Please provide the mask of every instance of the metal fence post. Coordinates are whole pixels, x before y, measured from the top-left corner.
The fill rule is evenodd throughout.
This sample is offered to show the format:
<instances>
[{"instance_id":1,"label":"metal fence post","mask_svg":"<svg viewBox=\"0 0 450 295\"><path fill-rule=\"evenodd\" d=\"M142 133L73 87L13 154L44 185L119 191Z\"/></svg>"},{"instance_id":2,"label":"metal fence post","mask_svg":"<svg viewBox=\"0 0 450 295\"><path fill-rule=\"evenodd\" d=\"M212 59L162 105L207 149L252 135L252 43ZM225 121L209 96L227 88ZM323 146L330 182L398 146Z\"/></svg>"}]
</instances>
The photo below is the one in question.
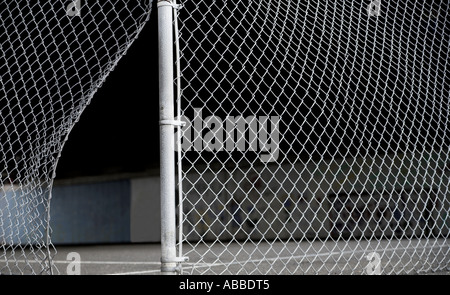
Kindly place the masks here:
<instances>
[{"instance_id":1,"label":"metal fence post","mask_svg":"<svg viewBox=\"0 0 450 295\"><path fill-rule=\"evenodd\" d=\"M174 99L173 68L174 64L173 55L173 29L172 25L173 15L173 5L172 1L158 0L158 35L159 57L159 100L160 132L160 187L161 207L161 249L162 253L161 262L161 274L177 274L176 243L176 223L175 212L176 208L175 199L175 177L174 118Z\"/></svg>"}]
</instances>

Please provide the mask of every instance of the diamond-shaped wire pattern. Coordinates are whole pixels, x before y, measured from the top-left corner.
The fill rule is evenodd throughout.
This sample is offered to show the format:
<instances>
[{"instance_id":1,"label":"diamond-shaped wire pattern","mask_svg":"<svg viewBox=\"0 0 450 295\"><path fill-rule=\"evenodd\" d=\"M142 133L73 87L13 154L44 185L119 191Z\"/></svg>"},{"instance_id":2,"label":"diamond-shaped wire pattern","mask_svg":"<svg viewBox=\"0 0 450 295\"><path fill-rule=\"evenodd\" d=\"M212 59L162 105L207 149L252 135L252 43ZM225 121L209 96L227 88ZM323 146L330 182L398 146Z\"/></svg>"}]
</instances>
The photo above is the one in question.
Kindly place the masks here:
<instances>
[{"instance_id":1,"label":"diamond-shaped wire pattern","mask_svg":"<svg viewBox=\"0 0 450 295\"><path fill-rule=\"evenodd\" d=\"M0 2L0 221L0 274L44 274L58 272L51 260L55 251L50 239L51 230L49 224L51 191L56 165L62 148L71 129L94 94L137 36L150 14L151 0L133 1L114 0L110 1L40 1L13 0Z\"/></svg>"},{"instance_id":2,"label":"diamond-shaped wire pattern","mask_svg":"<svg viewBox=\"0 0 450 295\"><path fill-rule=\"evenodd\" d=\"M449 155L449 86L448 71L449 49L449 1L443 1L237 1L185 1L178 13L181 79L180 111L186 124L181 133L182 195L182 234L180 238L183 254L191 259L184 266L184 273L249 274L359 274L376 272L373 259L378 259L381 273L412 273L449 269Z\"/></svg>"}]
</instances>

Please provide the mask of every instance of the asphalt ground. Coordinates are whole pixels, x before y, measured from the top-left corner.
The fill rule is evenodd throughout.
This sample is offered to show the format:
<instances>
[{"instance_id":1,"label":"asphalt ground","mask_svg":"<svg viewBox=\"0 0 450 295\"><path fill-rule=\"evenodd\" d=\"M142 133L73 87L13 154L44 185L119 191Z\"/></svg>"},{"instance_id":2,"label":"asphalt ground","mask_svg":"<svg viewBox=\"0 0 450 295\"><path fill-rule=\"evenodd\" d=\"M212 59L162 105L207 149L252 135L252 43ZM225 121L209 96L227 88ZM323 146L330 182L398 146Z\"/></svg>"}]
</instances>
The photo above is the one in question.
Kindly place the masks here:
<instances>
[{"instance_id":1,"label":"asphalt ground","mask_svg":"<svg viewBox=\"0 0 450 295\"><path fill-rule=\"evenodd\" d=\"M189 261L183 264L183 274L294 274L298 275L307 274L321 275L330 274L340 275L344 274L367 274L369 264L373 259L369 260L368 255L374 251L381 259L380 274L398 274L449 275L450 250L448 240L444 239L426 240L428 241L417 240L383 241L377 242L377 248L369 241L309 242L280 242L251 244L243 246L237 243L219 244L213 246L199 245L193 248L188 245L183 245L183 252L189 257ZM87 245L76 245L56 246L57 252L54 258L54 263L58 273L62 275L70 274L77 271L82 275L160 275L161 244L150 244ZM74 264L74 258L80 258L79 265ZM406 274L401 269L406 269Z\"/></svg>"}]
</instances>

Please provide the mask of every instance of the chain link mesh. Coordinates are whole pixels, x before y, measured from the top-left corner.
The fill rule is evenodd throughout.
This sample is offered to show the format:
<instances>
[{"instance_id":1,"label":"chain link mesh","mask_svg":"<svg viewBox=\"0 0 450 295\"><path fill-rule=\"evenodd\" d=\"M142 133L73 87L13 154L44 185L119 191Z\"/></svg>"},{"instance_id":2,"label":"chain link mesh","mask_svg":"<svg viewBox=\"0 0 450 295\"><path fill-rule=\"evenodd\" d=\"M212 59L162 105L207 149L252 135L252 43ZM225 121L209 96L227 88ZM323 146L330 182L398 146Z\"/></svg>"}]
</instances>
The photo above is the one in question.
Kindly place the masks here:
<instances>
[{"instance_id":1,"label":"chain link mesh","mask_svg":"<svg viewBox=\"0 0 450 295\"><path fill-rule=\"evenodd\" d=\"M58 269L50 262L56 251L50 240L51 230L49 224L51 191L56 165L67 136L94 94L137 36L149 17L152 1L124 1L120 0L104 1L26 1L3 1L0 5L0 182L0 274L28 274L57 273Z\"/></svg>"},{"instance_id":2,"label":"chain link mesh","mask_svg":"<svg viewBox=\"0 0 450 295\"><path fill-rule=\"evenodd\" d=\"M414 273L449 269L449 189L450 163L448 62L449 58L449 1L225 1L185 1L178 13L181 75L179 108L186 124L180 134L182 176L180 252L191 260L183 265L185 274L333 274Z\"/></svg>"}]
</instances>

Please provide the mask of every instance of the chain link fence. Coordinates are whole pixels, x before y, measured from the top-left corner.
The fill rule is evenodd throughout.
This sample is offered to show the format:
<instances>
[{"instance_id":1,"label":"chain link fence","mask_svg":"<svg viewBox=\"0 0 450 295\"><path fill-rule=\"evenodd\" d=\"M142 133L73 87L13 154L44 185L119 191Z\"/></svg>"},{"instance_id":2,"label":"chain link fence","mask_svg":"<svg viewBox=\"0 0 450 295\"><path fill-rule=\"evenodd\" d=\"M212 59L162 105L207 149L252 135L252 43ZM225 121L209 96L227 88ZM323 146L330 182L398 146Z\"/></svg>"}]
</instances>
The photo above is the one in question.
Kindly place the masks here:
<instances>
[{"instance_id":1,"label":"chain link fence","mask_svg":"<svg viewBox=\"0 0 450 295\"><path fill-rule=\"evenodd\" d=\"M181 160L179 253L191 259L183 265L183 273L252 274L287 273L291 274L328 273L337 274L412 273L448 269L449 195L449 86L447 74L449 50L448 3L444 1L364 1L360 3L332 1L186 1L178 12L180 54L176 64L181 70L181 79L176 81L181 93L177 106L186 124L179 133ZM70 131L97 90L138 35L149 16L151 1L29 1L16 0L0 3L0 274L22 274L59 273L51 261L56 251L51 243L50 212L51 191L57 162Z\"/></svg>"},{"instance_id":2,"label":"chain link fence","mask_svg":"<svg viewBox=\"0 0 450 295\"><path fill-rule=\"evenodd\" d=\"M449 193L450 162L448 61L449 57L449 1L192 1L186 0L178 13L180 55L178 62L182 74L176 85L182 90L177 106L185 125L177 136L180 141L181 165L179 252L191 260L182 266L185 274L397 274L449 270Z\"/></svg>"},{"instance_id":3,"label":"chain link fence","mask_svg":"<svg viewBox=\"0 0 450 295\"><path fill-rule=\"evenodd\" d=\"M57 162L64 144L70 132L94 94L137 36L149 17L152 1L124 1L120 0L104 1L28 1L16 0L0 2L0 212L0 274L42 274L59 273L52 261L55 251L50 239L51 229L49 225L51 192Z\"/></svg>"}]
</instances>

